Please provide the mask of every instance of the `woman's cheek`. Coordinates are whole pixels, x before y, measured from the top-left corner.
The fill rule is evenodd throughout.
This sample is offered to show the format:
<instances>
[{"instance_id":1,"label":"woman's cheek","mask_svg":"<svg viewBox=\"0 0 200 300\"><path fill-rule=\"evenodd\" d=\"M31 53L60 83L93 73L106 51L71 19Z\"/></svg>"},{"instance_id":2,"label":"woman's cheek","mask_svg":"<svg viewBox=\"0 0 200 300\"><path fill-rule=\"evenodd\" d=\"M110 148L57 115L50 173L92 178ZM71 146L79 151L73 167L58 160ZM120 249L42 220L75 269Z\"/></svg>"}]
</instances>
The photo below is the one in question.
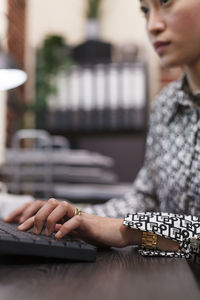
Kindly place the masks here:
<instances>
[{"instance_id":1,"label":"woman's cheek","mask_svg":"<svg viewBox=\"0 0 200 300\"><path fill-rule=\"evenodd\" d=\"M199 29L200 31L200 21L199 23L200 16L199 11L200 13L200 1L198 1L199 3L197 7L196 6L192 8L193 7L180 8L178 9L174 12L168 15L168 25L174 32L182 34L183 34L184 37L186 33L187 32L191 34L193 30Z\"/></svg>"}]
</instances>

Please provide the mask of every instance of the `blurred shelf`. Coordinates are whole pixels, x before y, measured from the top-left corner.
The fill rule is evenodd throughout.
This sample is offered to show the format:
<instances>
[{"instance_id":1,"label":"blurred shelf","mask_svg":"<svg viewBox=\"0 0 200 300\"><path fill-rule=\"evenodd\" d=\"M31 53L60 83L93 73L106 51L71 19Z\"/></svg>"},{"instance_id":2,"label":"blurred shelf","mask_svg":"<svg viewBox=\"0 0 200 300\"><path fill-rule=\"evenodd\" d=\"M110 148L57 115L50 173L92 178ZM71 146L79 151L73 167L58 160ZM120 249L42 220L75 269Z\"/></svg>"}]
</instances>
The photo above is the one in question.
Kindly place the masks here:
<instances>
[{"instance_id":1,"label":"blurred shelf","mask_svg":"<svg viewBox=\"0 0 200 300\"><path fill-rule=\"evenodd\" d=\"M76 135L83 134L97 134L104 135L109 134L142 133L146 131L147 127L147 118L145 109L135 111L130 109L128 110L119 110L121 109L115 111L111 110L103 111L74 111L68 110L64 111L58 110L52 111L48 110L42 113L42 120L40 123L40 127L54 134L72 134Z\"/></svg>"},{"instance_id":2,"label":"blurred shelf","mask_svg":"<svg viewBox=\"0 0 200 300\"><path fill-rule=\"evenodd\" d=\"M55 183L50 186L46 183L26 182L19 183L21 184L15 183L9 183L8 186L9 190L11 190L15 193L20 191L20 193L26 193L31 194L31 192L37 191L37 194L35 196L42 194L47 194L50 190L51 194L51 197L55 197L59 199L66 199L72 202L77 203L102 203L107 201L112 198L118 198L122 197L125 193L130 192L131 188L131 183L100 184L65 184Z\"/></svg>"}]
</instances>

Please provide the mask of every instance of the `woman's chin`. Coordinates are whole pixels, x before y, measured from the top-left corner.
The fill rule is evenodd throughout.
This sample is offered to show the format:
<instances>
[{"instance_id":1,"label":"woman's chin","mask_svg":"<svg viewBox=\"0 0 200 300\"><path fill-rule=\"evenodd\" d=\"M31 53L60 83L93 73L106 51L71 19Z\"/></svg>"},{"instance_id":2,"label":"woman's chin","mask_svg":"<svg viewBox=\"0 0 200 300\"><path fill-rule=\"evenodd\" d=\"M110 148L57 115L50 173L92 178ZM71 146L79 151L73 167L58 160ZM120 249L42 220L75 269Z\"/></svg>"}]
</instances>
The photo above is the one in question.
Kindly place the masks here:
<instances>
[{"instance_id":1,"label":"woman's chin","mask_svg":"<svg viewBox=\"0 0 200 300\"><path fill-rule=\"evenodd\" d=\"M170 59L165 57L161 57L160 62L162 68L173 68L182 66L182 63L179 61L174 59Z\"/></svg>"}]
</instances>

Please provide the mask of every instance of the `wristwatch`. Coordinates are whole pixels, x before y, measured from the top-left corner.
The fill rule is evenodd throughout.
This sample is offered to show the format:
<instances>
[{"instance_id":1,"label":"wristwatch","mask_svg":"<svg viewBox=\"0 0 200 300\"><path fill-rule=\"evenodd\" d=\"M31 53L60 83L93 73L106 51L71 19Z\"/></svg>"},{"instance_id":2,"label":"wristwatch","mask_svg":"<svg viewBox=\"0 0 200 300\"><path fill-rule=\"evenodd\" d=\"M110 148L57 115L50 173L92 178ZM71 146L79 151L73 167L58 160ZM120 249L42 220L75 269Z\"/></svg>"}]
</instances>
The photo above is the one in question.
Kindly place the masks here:
<instances>
[{"instance_id":1,"label":"wristwatch","mask_svg":"<svg viewBox=\"0 0 200 300\"><path fill-rule=\"evenodd\" d=\"M142 239L141 248L144 249L154 249L154 251L157 247L157 235L153 233L149 232L147 232L143 231L142 234Z\"/></svg>"}]
</instances>

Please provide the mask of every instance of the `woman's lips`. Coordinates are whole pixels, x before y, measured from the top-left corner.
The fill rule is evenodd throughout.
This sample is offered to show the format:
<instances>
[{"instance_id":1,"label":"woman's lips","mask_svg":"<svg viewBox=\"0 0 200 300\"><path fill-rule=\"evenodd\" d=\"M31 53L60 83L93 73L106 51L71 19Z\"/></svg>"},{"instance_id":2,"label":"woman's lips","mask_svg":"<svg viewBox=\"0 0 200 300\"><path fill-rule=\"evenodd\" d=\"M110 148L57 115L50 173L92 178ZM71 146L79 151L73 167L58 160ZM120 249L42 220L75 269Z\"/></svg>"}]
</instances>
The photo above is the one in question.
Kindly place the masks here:
<instances>
[{"instance_id":1,"label":"woman's lips","mask_svg":"<svg viewBox=\"0 0 200 300\"><path fill-rule=\"evenodd\" d=\"M158 54L162 53L170 43L171 42L166 42L158 41L154 43L154 47Z\"/></svg>"}]
</instances>

